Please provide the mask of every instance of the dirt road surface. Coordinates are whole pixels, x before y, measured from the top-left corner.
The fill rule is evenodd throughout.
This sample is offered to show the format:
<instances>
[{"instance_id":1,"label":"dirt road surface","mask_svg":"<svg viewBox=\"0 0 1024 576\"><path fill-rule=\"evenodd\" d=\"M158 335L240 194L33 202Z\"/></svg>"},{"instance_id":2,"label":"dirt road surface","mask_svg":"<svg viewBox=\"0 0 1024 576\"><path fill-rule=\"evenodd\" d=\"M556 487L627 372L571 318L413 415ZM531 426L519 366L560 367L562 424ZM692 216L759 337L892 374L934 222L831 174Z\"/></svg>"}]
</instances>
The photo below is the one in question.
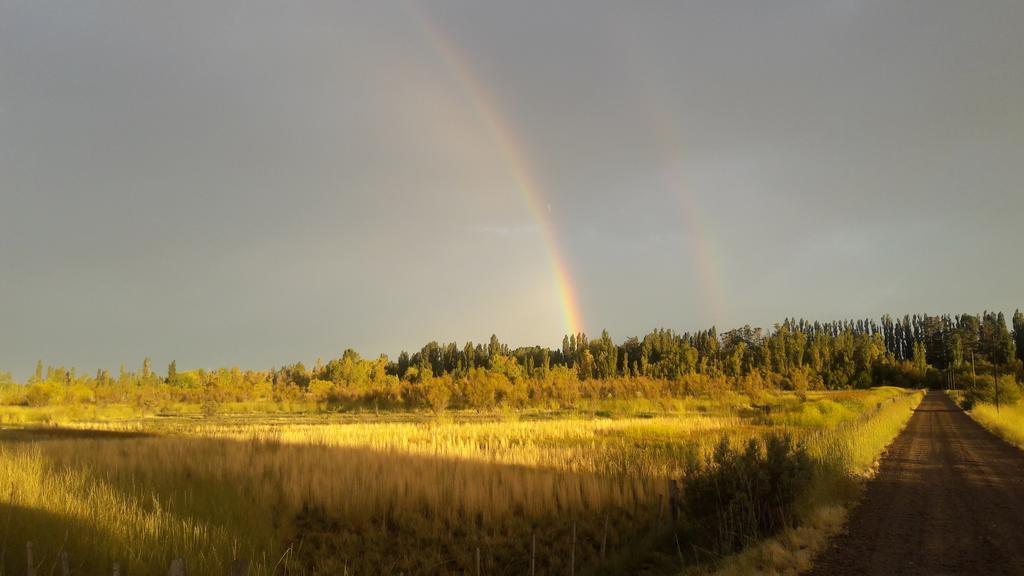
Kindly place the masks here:
<instances>
[{"instance_id":1,"label":"dirt road surface","mask_svg":"<svg viewBox=\"0 0 1024 576\"><path fill-rule=\"evenodd\" d=\"M883 459L877 477L869 483L863 500L851 513L847 529L815 562L814 575L861 575L1024 574L1024 453L990 433L961 411L943 392L929 392Z\"/></svg>"}]
</instances>

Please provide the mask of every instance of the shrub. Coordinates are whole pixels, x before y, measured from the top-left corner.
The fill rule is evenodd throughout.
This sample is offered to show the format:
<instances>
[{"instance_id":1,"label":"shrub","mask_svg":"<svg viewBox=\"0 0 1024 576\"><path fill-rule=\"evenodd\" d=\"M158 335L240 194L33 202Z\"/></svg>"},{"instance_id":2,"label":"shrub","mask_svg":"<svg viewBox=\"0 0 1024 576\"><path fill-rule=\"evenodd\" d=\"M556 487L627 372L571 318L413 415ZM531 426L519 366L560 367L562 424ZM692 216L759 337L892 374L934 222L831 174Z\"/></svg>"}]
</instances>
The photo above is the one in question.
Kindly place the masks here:
<instances>
[{"instance_id":1,"label":"shrub","mask_svg":"<svg viewBox=\"0 0 1024 576\"><path fill-rule=\"evenodd\" d=\"M976 402L975 396L968 394L963 394L960 399L960 407L964 410L969 411L974 409Z\"/></svg>"},{"instance_id":2,"label":"shrub","mask_svg":"<svg viewBox=\"0 0 1024 576\"><path fill-rule=\"evenodd\" d=\"M984 374L971 379L964 383L961 405L965 410L971 410L978 402L996 403L996 389L994 377L990 374ZM1000 404L1005 405L1016 404L1021 398L1020 387L1012 375L1001 375L999 379L998 395Z\"/></svg>"},{"instance_id":3,"label":"shrub","mask_svg":"<svg viewBox=\"0 0 1024 576\"><path fill-rule=\"evenodd\" d=\"M479 368L470 369L468 376L461 381L465 405L476 410L484 410L494 408L499 400L499 396L503 399L511 387L511 382L503 374Z\"/></svg>"},{"instance_id":4,"label":"shrub","mask_svg":"<svg viewBox=\"0 0 1024 576\"><path fill-rule=\"evenodd\" d=\"M422 384L424 398L427 404L434 412L439 413L443 412L448 406L453 392L442 378L432 378Z\"/></svg>"},{"instance_id":5,"label":"shrub","mask_svg":"<svg viewBox=\"0 0 1024 576\"><path fill-rule=\"evenodd\" d=\"M779 532L794 523L796 501L809 485L813 474L812 462L804 445L794 442L790 434L773 434L760 439L750 439L743 450L734 449L727 436L722 439L702 469L696 470L687 477L680 499L673 505L683 529L691 541L720 555L736 552L751 542Z\"/></svg>"},{"instance_id":6,"label":"shrub","mask_svg":"<svg viewBox=\"0 0 1024 576\"><path fill-rule=\"evenodd\" d=\"M202 414L206 417L213 417L218 413L219 409L219 403L212 399L206 401L202 403L201 408Z\"/></svg>"},{"instance_id":7,"label":"shrub","mask_svg":"<svg viewBox=\"0 0 1024 576\"><path fill-rule=\"evenodd\" d=\"M307 393L315 402L322 402L328 399L333 390L334 386L333 382L312 378L307 388Z\"/></svg>"},{"instance_id":8,"label":"shrub","mask_svg":"<svg viewBox=\"0 0 1024 576\"><path fill-rule=\"evenodd\" d=\"M41 382L30 385L25 395L26 402L29 406L38 407L46 406L55 400L58 395L59 391L56 386L48 382Z\"/></svg>"}]
</instances>

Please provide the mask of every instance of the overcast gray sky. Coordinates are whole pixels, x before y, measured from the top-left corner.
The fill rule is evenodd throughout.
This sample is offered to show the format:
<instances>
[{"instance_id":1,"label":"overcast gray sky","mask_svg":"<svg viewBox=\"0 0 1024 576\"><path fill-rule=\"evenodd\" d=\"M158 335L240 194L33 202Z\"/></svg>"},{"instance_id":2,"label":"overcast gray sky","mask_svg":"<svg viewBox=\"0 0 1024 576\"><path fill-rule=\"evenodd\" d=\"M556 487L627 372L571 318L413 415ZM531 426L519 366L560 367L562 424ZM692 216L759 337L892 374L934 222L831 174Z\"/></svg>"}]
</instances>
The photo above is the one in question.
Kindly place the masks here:
<instances>
[{"instance_id":1,"label":"overcast gray sky","mask_svg":"<svg viewBox=\"0 0 1024 576\"><path fill-rule=\"evenodd\" d=\"M176 358L182 368L233 365L258 368L339 355L347 346L369 355L417 348L427 340L483 340L493 332L512 344L557 344L567 329L551 252L559 251L588 333L608 328L617 340L661 326L684 330L749 323L767 326L787 316L826 319L912 312L1010 311L1024 303L1024 231L1024 1L945 1L467 2L87 1L0 0L0 367L25 378L37 359L93 370L152 357L157 368Z\"/></svg>"}]
</instances>

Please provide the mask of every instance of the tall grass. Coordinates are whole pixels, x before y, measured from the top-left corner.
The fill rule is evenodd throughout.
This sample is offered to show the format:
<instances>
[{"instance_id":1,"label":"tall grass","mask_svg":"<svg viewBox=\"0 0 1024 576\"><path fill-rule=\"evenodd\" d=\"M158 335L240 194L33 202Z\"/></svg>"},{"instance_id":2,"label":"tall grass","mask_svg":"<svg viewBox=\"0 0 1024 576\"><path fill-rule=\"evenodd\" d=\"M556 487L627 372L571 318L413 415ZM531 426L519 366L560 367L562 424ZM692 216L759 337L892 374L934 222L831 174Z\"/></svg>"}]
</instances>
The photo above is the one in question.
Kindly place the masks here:
<instances>
[{"instance_id":1,"label":"tall grass","mask_svg":"<svg viewBox=\"0 0 1024 576\"><path fill-rule=\"evenodd\" d=\"M854 418L840 422L833 427L809 435L807 442L810 454L818 461L820 466L839 475L863 476L869 472L884 449L903 428L924 395L921 390L909 394L893 395L870 398L863 411Z\"/></svg>"},{"instance_id":2,"label":"tall grass","mask_svg":"<svg viewBox=\"0 0 1024 576\"><path fill-rule=\"evenodd\" d=\"M1014 445L1024 448L1024 406L1018 404L1002 405L997 412L995 405L987 403L976 403L968 413L981 424Z\"/></svg>"},{"instance_id":3,"label":"tall grass","mask_svg":"<svg viewBox=\"0 0 1024 576\"><path fill-rule=\"evenodd\" d=\"M817 483L825 498L840 484L836 479L867 466L898 428L913 399L894 389L810 396L806 401L785 393L768 398L770 415L746 404L706 405L700 412L631 418L492 419L338 423L314 417L264 417L238 421L233 418L152 420L76 424L76 429L55 427L0 433L0 515L0 538L5 538L0 566L23 567L24 539L36 542L37 558L53 559L61 545L71 551L84 574L105 571L114 560L136 573L152 572L177 554L185 557L192 573L219 573L235 557L251 558L255 575L288 566L291 573L456 573L474 570L478 548L485 574L524 574L537 538L537 567L544 573L567 573L572 530L576 526L576 572L632 572L678 565L673 549L660 550L669 479L683 476L726 435L738 443L782 430L801 440L836 484Z\"/></svg>"},{"instance_id":4,"label":"tall grass","mask_svg":"<svg viewBox=\"0 0 1024 576\"><path fill-rule=\"evenodd\" d=\"M142 572L167 563L177 554L186 555L198 571L219 570L232 540L226 530L196 517L179 515L161 506L160 501L126 493L110 482L84 469L52 466L39 447L29 446L21 448L0 447L0 521L3 532L0 550L7 573L12 573L10 566L26 566L22 554L26 541L35 541L36 561L54 563L57 550L67 547L90 552L75 556L77 569L95 573L106 572L114 561L130 572Z\"/></svg>"},{"instance_id":5,"label":"tall grass","mask_svg":"<svg viewBox=\"0 0 1024 576\"><path fill-rule=\"evenodd\" d=\"M715 437L724 433L747 436L759 433L759 427L739 417L687 415L671 417L608 419L568 418L553 420L460 421L445 419L420 422L358 423L292 423L288 420L243 424L178 421L163 423L159 429L147 422L123 423L78 423L76 429L129 432L158 430L164 435L273 442L284 445L313 445L335 447L360 447L382 452L497 463L570 472L649 477L667 477L681 474L688 462L712 445Z\"/></svg>"},{"instance_id":6,"label":"tall grass","mask_svg":"<svg viewBox=\"0 0 1024 576\"><path fill-rule=\"evenodd\" d=\"M0 499L17 522L9 535L36 540L36 548L54 556L66 530L69 534L68 548L101 563L115 560L138 569L154 567L179 554L204 573L221 571L234 554L254 559L257 569L272 570L271 563L291 549L286 561L299 571L351 569L375 574L388 561L401 571L425 571L433 564L470 567L475 546L481 546L484 564L497 566L525 559L532 535L539 535L540 566L563 572L568 522L578 522L580 545L597 542L596 533L608 522L607 544L613 552L626 550L638 528L650 525L665 483L638 477L607 477L475 461L422 456L360 448L179 437L113 437L38 440L10 446L2 454L8 481L29 488Z\"/></svg>"}]
</instances>

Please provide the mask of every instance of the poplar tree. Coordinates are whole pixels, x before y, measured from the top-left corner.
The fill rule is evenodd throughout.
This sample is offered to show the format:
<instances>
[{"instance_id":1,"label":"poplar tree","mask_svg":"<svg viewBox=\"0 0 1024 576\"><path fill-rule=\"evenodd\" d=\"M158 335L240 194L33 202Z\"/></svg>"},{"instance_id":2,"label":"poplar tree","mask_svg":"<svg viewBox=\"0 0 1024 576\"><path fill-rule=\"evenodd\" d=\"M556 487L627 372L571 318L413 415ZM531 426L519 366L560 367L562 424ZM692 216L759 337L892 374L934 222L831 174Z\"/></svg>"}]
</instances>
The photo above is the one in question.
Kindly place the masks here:
<instances>
[{"instance_id":1,"label":"poplar tree","mask_svg":"<svg viewBox=\"0 0 1024 576\"><path fill-rule=\"evenodd\" d=\"M1019 360L1024 361L1024 315L1019 309L1015 311L1012 319L1013 329L1013 337L1016 349L1016 355Z\"/></svg>"}]
</instances>

